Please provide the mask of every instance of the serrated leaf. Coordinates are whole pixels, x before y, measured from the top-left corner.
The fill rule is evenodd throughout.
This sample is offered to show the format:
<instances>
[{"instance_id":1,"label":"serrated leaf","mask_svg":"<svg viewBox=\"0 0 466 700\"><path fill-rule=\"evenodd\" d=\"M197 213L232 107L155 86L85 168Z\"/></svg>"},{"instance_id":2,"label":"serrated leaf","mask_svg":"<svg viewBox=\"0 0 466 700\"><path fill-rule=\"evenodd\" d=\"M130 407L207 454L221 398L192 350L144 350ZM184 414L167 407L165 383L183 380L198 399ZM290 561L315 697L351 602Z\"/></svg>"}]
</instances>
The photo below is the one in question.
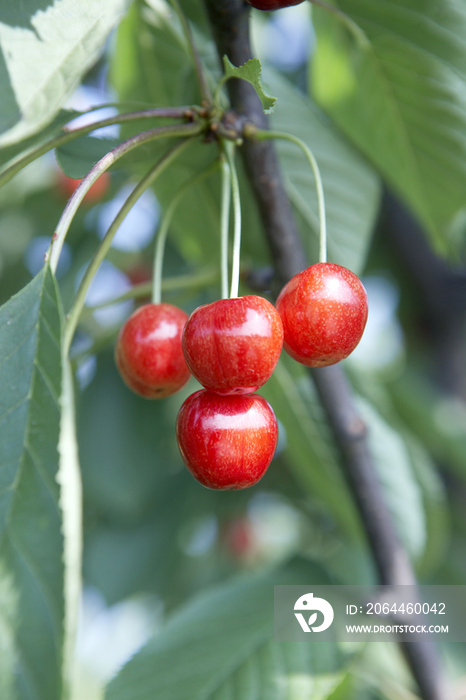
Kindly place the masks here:
<instances>
[{"instance_id":1,"label":"serrated leaf","mask_svg":"<svg viewBox=\"0 0 466 700\"><path fill-rule=\"evenodd\" d=\"M464 58L464 38L466 30L466 13L462 2L427 0L407 3L401 0L368 3L361 0L339 0L335 4L351 19L352 25L334 14L316 8L314 14L317 37L317 51L311 63L310 83L313 94L338 125L376 166L389 184L417 215L429 233L438 250L445 252L453 247L453 233L449 231L454 217L464 207L466 183L466 65Z\"/></svg>"},{"instance_id":2,"label":"serrated leaf","mask_svg":"<svg viewBox=\"0 0 466 700\"><path fill-rule=\"evenodd\" d=\"M381 192L379 179L374 170L324 120L314 104L276 71L266 68L267 79L278 99L276 110L271 120L273 129L293 134L303 140L313 152L321 172L325 196L328 237L328 257L330 261L346 266L357 274L361 272L364 266L377 214ZM299 148L289 142L277 140L276 145L279 154L288 193L302 223L301 227L311 262L318 260L318 210L315 184L311 168Z\"/></svg>"},{"instance_id":3,"label":"serrated leaf","mask_svg":"<svg viewBox=\"0 0 466 700\"><path fill-rule=\"evenodd\" d=\"M83 178L97 161L99 160L117 145L118 141L114 139L102 138L98 138L90 136L83 136L59 147L55 151L57 161L60 167L67 176L74 179L79 179Z\"/></svg>"},{"instance_id":4,"label":"serrated leaf","mask_svg":"<svg viewBox=\"0 0 466 700\"><path fill-rule=\"evenodd\" d=\"M325 572L318 566L301 562L297 566L291 565L283 570L252 577L245 577L210 590L186 605L168 623L122 670L107 688L106 700L189 700L219 700L224 698L258 700L304 700L312 696L316 700L325 700L344 678L347 661L335 645L331 643L281 645L273 642L273 586L277 584L297 584L305 580L320 583L328 582Z\"/></svg>"},{"instance_id":5,"label":"serrated leaf","mask_svg":"<svg viewBox=\"0 0 466 700\"><path fill-rule=\"evenodd\" d=\"M267 94L262 83L261 76L262 70L261 61L257 58L249 59L246 63L236 68L225 54L223 60L225 77L230 78L235 77L249 82L255 89L259 98L261 101L264 113L269 114L273 112L277 98Z\"/></svg>"},{"instance_id":6,"label":"serrated leaf","mask_svg":"<svg viewBox=\"0 0 466 700\"><path fill-rule=\"evenodd\" d=\"M80 79L96 61L102 50L105 40L128 6L130 0L82 0L78 3L73 0L31 0L27 3L8 3L4 12L0 12L0 93L2 97L0 104L0 146L9 145L22 140L45 127L59 111L78 84Z\"/></svg>"},{"instance_id":7,"label":"serrated leaf","mask_svg":"<svg viewBox=\"0 0 466 700\"><path fill-rule=\"evenodd\" d=\"M11 652L10 680L13 700L59 700L61 696L61 675L64 605L63 582L64 578L63 541L59 503L59 487L56 479L58 468L58 442L60 425L61 363L61 309L57 285L47 266L23 290L0 308L0 588L5 595L0 596L0 631Z\"/></svg>"}]
</instances>

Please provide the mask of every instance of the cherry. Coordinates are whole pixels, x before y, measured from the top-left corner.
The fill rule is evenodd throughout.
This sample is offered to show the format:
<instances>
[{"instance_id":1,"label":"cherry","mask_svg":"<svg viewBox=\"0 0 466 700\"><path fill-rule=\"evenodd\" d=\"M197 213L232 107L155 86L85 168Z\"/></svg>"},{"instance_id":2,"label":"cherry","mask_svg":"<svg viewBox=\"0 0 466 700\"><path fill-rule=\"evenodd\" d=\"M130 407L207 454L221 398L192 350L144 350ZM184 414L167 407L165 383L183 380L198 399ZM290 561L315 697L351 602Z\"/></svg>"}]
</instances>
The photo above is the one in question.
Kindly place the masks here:
<instances>
[{"instance_id":1,"label":"cherry","mask_svg":"<svg viewBox=\"0 0 466 700\"><path fill-rule=\"evenodd\" d=\"M92 204L98 202L103 198L110 186L110 176L108 172L104 172L100 176L92 185L84 197L83 202L88 204ZM68 200L74 192L80 183L82 179L74 179L67 176L60 170L58 175L57 190L64 199Z\"/></svg>"},{"instance_id":2,"label":"cherry","mask_svg":"<svg viewBox=\"0 0 466 700\"><path fill-rule=\"evenodd\" d=\"M181 335L188 316L184 311L170 304L162 303L160 304L147 304L139 308L130 316L121 329L116 342L115 360L120 373L126 384L136 393L146 398L162 398L176 392L188 381L190 373L183 356L181 344Z\"/></svg>"},{"instance_id":3,"label":"cherry","mask_svg":"<svg viewBox=\"0 0 466 700\"><path fill-rule=\"evenodd\" d=\"M183 459L188 469L201 484L211 489L226 490L244 489L257 483L265 473L274 455L278 436L278 428L273 410L264 398L256 394L248 395L223 396L206 390L201 390L189 396L183 404L177 417L176 430L178 445Z\"/></svg>"},{"instance_id":4,"label":"cherry","mask_svg":"<svg viewBox=\"0 0 466 700\"><path fill-rule=\"evenodd\" d=\"M219 300L213 303L198 307L189 318L183 334L182 344L187 364L195 378L206 388L221 394L243 394L252 393L269 379L278 361L283 343L283 330L280 318L274 306L264 298L254 295L244 297Z\"/></svg>"},{"instance_id":5,"label":"cherry","mask_svg":"<svg viewBox=\"0 0 466 700\"><path fill-rule=\"evenodd\" d=\"M312 367L331 365L345 358L355 349L361 338L366 324L368 311L366 291L356 275L344 267L330 263L318 263L295 275L283 288L277 300L276 306L282 320L284 329L284 348L294 359L303 364Z\"/></svg>"},{"instance_id":6,"label":"cherry","mask_svg":"<svg viewBox=\"0 0 466 700\"><path fill-rule=\"evenodd\" d=\"M300 4L305 0L246 0L246 2L255 8L260 10L267 11L271 11L299 4Z\"/></svg>"}]
</instances>

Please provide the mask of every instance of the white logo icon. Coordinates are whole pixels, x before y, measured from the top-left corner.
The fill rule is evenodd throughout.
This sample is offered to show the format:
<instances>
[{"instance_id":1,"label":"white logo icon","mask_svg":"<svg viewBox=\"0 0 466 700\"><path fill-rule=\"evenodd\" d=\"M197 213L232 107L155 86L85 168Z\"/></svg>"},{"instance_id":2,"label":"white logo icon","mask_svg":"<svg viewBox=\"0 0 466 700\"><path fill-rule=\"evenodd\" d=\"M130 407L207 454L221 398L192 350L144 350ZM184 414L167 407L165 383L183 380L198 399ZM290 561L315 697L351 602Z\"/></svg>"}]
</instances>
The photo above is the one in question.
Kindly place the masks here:
<instances>
[{"instance_id":1,"label":"white logo icon","mask_svg":"<svg viewBox=\"0 0 466 700\"><path fill-rule=\"evenodd\" d=\"M329 628L333 621L334 617L334 612L332 607L329 602L322 598L314 598L312 593L307 593L299 598L294 605L294 610L311 611L319 611L324 615L324 620L320 626L313 626L317 619L317 612L313 612L306 623L305 617L301 613L295 612L295 616L304 632L320 632Z\"/></svg>"}]
</instances>

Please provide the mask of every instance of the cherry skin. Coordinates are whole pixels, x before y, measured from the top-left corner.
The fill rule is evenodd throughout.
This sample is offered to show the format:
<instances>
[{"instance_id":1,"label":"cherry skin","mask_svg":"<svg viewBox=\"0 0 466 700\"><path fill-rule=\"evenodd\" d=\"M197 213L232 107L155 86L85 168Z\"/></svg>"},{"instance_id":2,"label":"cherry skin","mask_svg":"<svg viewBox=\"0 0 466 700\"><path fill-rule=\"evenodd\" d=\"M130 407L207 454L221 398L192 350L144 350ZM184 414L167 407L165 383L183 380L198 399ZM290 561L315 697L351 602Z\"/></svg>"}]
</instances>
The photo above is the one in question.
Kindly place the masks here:
<instances>
[{"instance_id":1,"label":"cherry skin","mask_svg":"<svg viewBox=\"0 0 466 700\"><path fill-rule=\"evenodd\" d=\"M255 8L260 10L267 11L272 11L291 6L300 4L305 0L246 0L246 2Z\"/></svg>"},{"instance_id":2,"label":"cherry skin","mask_svg":"<svg viewBox=\"0 0 466 700\"><path fill-rule=\"evenodd\" d=\"M318 263L295 275L283 288L277 300L276 306L282 320L284 329L284 349L298 362L311 367L319 367L333 364L345 358L355 349L361 338L366 324L368 312L366 291L356 275L344 267L330 263Z\"/></svg>"},{"instance_id":3,"label":"cherry skin","mask_svg":"<svg viewBox=\"0 0 466 700\"><path fill-rule=\"evenodd\" d=\"M176 392L189 380L190 373L183 356L181 344L181 335L188 316L183 310L170 304L163 303L159 304L147 304L139 308L130 316L121 329L117 339L115 351L115 360L120 373L127 386L139 395L150 399L163 398Z\"/></svg>"},{"instance_id":4,"label":"cherry skin","mask_svg":"<svg viewBox=\"0 0 466 700\"><path fill-rule=\"evenodd\" d=\"M244 297L219 300L213 303L198 307L189 318L183 334L182 344L187 364L195 378L206 388L221 394L243 394L252 393L269 379L278 361L283 343L283 330L280 318L274 306L264 298L254 295Z\"/></svg>"},{"instance_id":5,"label":"cherry skin","mask_svg":"<svg viewBox=\"0 0 466 700\"><path fill-rule=\"evenodd\" d=\"M101 200L105 195L110 186L110 176L108 172L104 172L99 177L91 186L83 198L83 202L89 204L93 204ZM74 179L67 176L61 171L59 170L57 186L58 191L63 198L68 200L74 192L80 183L82 179Z\"/></svg>"},{"instance_id":6,"label":"cherry skin","mask_svg":"<svg viewBox=\"0 0 466 700\"><path fill-rule=\"evenodd\" d=\"M206 390L201 390L189 396L183 404L177 417L176 430L178 445L183 459L188 469L201 484L211 489L224 490L234 490L247 488L257 483L265 473L274 455L278 436L278 428L273 410L264 398L256 394L248 395L223 396Z\"/></svg>"}]
</instances>

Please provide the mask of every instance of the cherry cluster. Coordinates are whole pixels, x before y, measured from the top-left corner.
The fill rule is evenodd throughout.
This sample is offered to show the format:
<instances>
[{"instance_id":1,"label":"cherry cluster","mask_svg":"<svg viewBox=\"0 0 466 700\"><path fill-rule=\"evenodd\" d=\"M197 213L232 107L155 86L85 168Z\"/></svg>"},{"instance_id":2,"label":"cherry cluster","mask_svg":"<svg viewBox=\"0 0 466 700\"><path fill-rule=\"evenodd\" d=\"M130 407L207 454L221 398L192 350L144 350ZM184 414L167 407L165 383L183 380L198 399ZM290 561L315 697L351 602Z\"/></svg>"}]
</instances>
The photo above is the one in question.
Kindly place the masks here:
<instances>
[{"instance_id":1,"label":"cherry cluster","mask_svg":"<svg viewBox=\"0 0 466 700\"><path fill-rule=\"evenodd\" d=\"M349 269L330 263L318 263L295 275L280 293L275 307L264 298L254 295L220 300L198 307L189 317L180 309L169 304L146 304L134 312L121 329L117 341L115 355L118 368L125 382L133 391L147 398L160 398L174 393L186 383L191 373L204 388L189 396L183 404L177 417L176 432L180 452L188 469L201 484L212 489L242 489L254 485L265 473L274 455L278 437L277 423L273 410L265 399L254 392L271 377L283 347L298 362L311 367L331 365L347 357L360 341L367 319L367 296L361 281Z\"/></svg>"}]
</instances>

